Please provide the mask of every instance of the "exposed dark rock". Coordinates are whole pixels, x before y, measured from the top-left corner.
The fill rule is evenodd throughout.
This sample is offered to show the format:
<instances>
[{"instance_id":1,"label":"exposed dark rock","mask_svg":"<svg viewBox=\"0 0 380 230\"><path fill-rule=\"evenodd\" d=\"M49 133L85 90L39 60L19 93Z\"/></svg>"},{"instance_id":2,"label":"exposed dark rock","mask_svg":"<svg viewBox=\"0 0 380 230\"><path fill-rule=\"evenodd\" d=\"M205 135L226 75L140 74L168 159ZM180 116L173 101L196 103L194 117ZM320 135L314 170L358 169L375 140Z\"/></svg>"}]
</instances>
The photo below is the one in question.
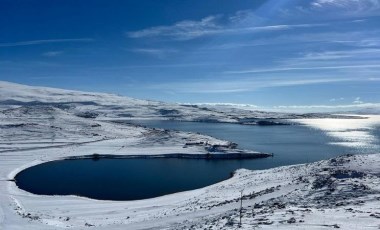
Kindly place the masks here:
<instances>
[{"instance_id":1,"label":"exposed dark rock","mask_svg":"<svg viewBox=\"0 0 380 230\"><path fill-rule=\"evenodd\" d=\"M93 112L85 111L87 112L77 113L76 116L84 118L91 118L93 119L99 116L99 114L95 112Z\"/></svg>"},{"instance_id":2,"label":"exposed dark rock","mask_svg":"<svg viewBox=\"0 0 380 230\"><path fill-rule=\"evenodd\" d=\"M296 219L293 217L292 217L286 221L288 222L286 223L293 224L291 223L296 223Z\"/></svg>"}]
</instances>

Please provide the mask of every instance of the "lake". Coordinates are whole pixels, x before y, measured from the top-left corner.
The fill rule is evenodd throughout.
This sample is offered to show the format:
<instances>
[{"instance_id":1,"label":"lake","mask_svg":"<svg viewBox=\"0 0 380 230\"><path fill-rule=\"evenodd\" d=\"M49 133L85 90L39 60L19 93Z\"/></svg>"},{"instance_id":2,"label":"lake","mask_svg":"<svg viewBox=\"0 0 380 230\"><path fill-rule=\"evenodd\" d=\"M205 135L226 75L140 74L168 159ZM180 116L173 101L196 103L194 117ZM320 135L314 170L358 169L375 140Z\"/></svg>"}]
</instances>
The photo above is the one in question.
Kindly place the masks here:
<instances>
[{"instance_id":1,"label":"lake","mask_svg":"<svg viewBox=\"0 0 380 230\"><path fill-rule=\"evenodd\" d=\"M170 121L149 121L145 120L133 121L133 123L150 127L202 133L237 143L239 148L265 152L274 153L274 157L260 159L242 160L207 160L185 159L103 159L95 160L89 159L53 161L29 168L16 175L17 185L22 189L36 194L53 195L76 195L105 200L133 200L150 198L187 190L195 189L207 186L229 178L232 172L239 168L256 169L266 169L274 167L302 163L307 163L330 158L344 154L359 154L380 152L380 121L379 116L373 116L368 119L306 119L296 120L303 125L277 126L255 126L221 123L205 123Z\"/></svg>"},{"instance_id":2,"label":"lake","mask_svg":"<svg viewBox=\"0 0 380 230\"><path fill-rule=\"evenodd\" d=\"M104 200L135 200L155 197L182 191L190 190L207 186L221 181L231 177L230 172L242 166L242 161L236 160L208 160L186 159L167 159L163 158L139 159L114 159L102 158L97 160L90 159L70 160L62 160L45 163L24 170L15 177L18 187L35 194L46 195L75 195Z\"/></svg>"},{"instance_id":3,"label":"lake","mask_svg":"<svg viewBox=\"0 0 380 230\"><path fill-rule=\"evenodd\" d=\"M380 116L370 116L369 119L298 119L293 121L300 123L302 125L290 125L266 126L246 125L223 123L202 123L194 122L138 120L126 121L126 122L145 126L153 128L158 128L200 133L237 143L239 148L268 153L274 153L274 158L259 159L244 166L249 169L265 169L280 166L303 163L307 163L330 158L345 154L364 154L380 152Z\"/></svg>"}]
</instances>

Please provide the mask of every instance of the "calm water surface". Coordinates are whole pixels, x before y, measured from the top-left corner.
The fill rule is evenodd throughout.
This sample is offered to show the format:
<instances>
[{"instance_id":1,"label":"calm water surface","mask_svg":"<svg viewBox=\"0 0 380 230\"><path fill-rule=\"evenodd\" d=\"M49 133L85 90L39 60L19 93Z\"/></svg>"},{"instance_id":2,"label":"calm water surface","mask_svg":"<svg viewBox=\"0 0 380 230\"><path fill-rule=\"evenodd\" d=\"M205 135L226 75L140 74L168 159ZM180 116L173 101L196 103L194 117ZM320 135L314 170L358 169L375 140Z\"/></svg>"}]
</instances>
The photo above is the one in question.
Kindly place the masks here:
<instances>
[{"instance_id":1,"label":"calm water surface","mask_svg":"<svg viewBox=\"0 0 380 230\"><path fill-rule=\"evenodd\" d=\"M250 161L244 161L243 166L249 169L265 169L279 166L302 163L307 163L330 158L344 154L360 154L380 152L380 116L375 116L368 119L308 119L296 120L304 125L278 126L255 126L221 123L203 123L171 121L150 121L146 120L132 121L133 123L157 128L170 129L192 132L197 132L237 143L240 148L270 153L274 153L275 157Z\"/></svg>"},{"instance_id":2,"label":"calm water surface","mask_svg":"<svg viewBox=\"0 0 380 230\"><path fill-rule=\"evenodd\" d=\"M229 161L219 161L188 159L168 159L158 158L156 159L104 159L94 160L90 159L54 161L38 165L27 169L19 173L15 178L19 187L34 194L51 195L76 195L83 196L95 199L110 200L135 200L155 197L182 191L190 190L207 186L221 181L230 177L230 173L241 166L242 161L233 160Z\"/></svg>"},{"instance_id":3,"label":"calm water surface","mask_svg":"<svg viewBox=\"0 0 380 230\"><path fill-rule=\"evenodd\" d=\"M380 118L375 116L365 120L352 119L348 120L336 119L311 119L299 120L304 125L286 126L248 126L232 124L204 123L169 121L134 121L134 123L152 127L202 133L237 143L239 148L274 153L274 158L247 160L206 160L184 159L123 159L77 160L55 161L35 166L22 171L16 176L17 184L20 188L36 194L57 195L79 195L96 199L117 200L132 200L150 198L177 192L200 188L220 181L229 178L232 172L239 168L256 169L264 169L286 165L311 162L329 158L348 153L359 154L380 152Z\"/></svg>"}]
</instances>

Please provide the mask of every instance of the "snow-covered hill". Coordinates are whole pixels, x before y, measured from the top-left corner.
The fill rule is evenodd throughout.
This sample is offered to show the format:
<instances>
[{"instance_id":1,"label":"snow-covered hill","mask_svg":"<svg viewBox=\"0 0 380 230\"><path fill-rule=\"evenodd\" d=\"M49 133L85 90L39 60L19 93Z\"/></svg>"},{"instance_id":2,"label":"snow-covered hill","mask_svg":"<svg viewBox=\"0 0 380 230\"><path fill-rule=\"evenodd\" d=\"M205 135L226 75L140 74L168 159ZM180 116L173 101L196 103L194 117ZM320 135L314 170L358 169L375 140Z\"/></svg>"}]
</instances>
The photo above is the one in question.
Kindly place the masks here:
<instances>
[{"instance_id":1,"label":"snow-covered hill","mask_svg":"<svg viewBox=\"0 0 380 230\"><path fill-rule=\"evenodd\" d=\"M133 119L133 118L142 119L146 118L155 119L167 119L171 118L175 119L192 120L204 120L211 119L228 122L237 122L222 113L203 110L196 107L152 101L142 100L112 94L100 93L93 93L42 87L27 86L23 85L0 81L0 104L4 106L32 106L41 105L59 108L74 113L97 117L105 119L110 118Z\"/></svg>"},{"instance_id":2,"label":"snow-covered hill","mask_svg":"<svg viewBox=\"0 0 380 230\"><path fill-rule=\"evenodd\" d=\"M269 125L258 121L270 119L271 124L275 124L285 122L283 119L319 117L334 117L333 115L327 114L297 114L254 111L231 107L207 105L200 105L180 104L136 99L112 94L86 92L42 87L28 86L8 82L0 81L0 109L20 107L41 106L47 106L57 108L73 114L84 117L91 117L100 120L121 119L125 120L134 119L168 119L188 121L217 122L222 122ZM273 119L279 119L282 121L276 121L272 123Z\"/></svg>"}]
</instances>

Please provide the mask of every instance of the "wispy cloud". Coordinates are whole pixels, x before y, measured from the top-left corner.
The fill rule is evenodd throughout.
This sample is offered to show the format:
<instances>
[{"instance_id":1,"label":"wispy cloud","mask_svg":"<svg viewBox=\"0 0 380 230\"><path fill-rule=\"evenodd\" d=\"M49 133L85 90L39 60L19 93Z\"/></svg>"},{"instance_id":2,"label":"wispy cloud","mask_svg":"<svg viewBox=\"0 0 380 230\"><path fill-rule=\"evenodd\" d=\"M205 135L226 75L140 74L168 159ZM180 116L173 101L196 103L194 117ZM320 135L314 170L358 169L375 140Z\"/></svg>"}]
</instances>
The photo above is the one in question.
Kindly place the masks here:
<instances>
[{"instance_id":1,"label":"wispy cloud","mask_svg":"<svg viewBox=\"0 0 380 230\"><path fill-rule=\"evenodd\" d=\"M153 69L159 69L163 68L168 69L187 68L198 67L221 66L225 64L224 63L216 62L190 62L186 63L179 63L159 64L151 64L131 65L121 65L113 66L93 67L90 69L99 70L114 70L133 69L148 69L146 68Z\"/></svg>"},{"instance_id":2,"label":"wispy cloud","mask_svg":"<svg viewBox=\"0 0 380 230\"><path fill-rule=\"evenodd\" d=\"M326 8L351 10L353 12L362 12L375 11L380 10L380 1L378 0L315 0L310 3L310 4L312 8L317 9L322 9Z\"/></svg>"},{"instance_id":3,"label":"wispy cloud","mask_svg":"<svg viewBox=\"0 0 380 230\"><path fill-rule=\"evenodd\" d=\"M314 0L310 1L302 1L294 8L285 10L286 16L291 17L298 13L305 14L311 17L316 16L320 17L320 13L324 13L324 19L329 18L354 18L370 16L376 16L380 15L380 0ZM355 22L362 22L360 21L352 21Z\"/></svg>"},{"instance_id":4,"label":"wispy cloud","mask_svg":"<svg viewBox=\"0 0 380 230\"><path fill-rule=\"evenodd\" d=\"M322 104L306 105L288 105L266 106L262 106L251 104L226 103L221 102L217 103L210 103L204 102L206 103L190 103L193 104L202 106L217 106L224 107L241 109L250 110L271 111L284 112L337 112L352 111L356 111L364 109L373 109L377 110L380 109L380 103L372 103L350 104L326 105Z\"/></svg>"},{"instance_id":5,"label":"wispy cloud","mask_svg":"<svg viewBox=\"0 0 380 230\"><path fill-rule=\"evenodd\" d=\"M363 104L364 103L361 99L361 97L356 97L352 103L357 104Z\"/></svg>"},{"instance_id":6,"label":"wispy cloud","mask_svg":"<svg viewBox=\"0 0 380 230\"><path fill-rule=\"evenodd\" d=\"M296 71L317 70L324 70L345 69L351 69L372 68L380 68L380 64L371 64L367 65L363 64L364 65L355 65L325 66L320 66L300 67L276 67L272 68L256 69L243 70L231 71L227 71L224 73L231 74L243 74L258 73L277 72Z\"/></svg>"},{"instance_id":7,"label":"wispy cloud","mask_svg":"<svg viewBox=\"0 0 380 230\"><path fill-rule=\"evenodd\" d=\"M50 51L42 53L42 56L49 57L54 57L59 56L64 53L62 52L64 51Z\"/></svg>"},{"instance_id":8,"label":"wispy cloud","mask_svg":"<svg viewBox=\"0 0 380 230\"><path fill-rule=\"evenodd\" d=\"M342 97L338 98L332 98L328 101L333 102L342 101L345 99Z\"/></svg>"},{"instance_id":9,"label":"wispy cloud","mask_svg":"<svg viewBox=\"0 0 380 230\"><path fill-rule=\"evenodd\" d=\"M349 31L341 32L332 31L328 32L319 32L299 34L296 36L283 36L279 38L286 40L296 41L303 42L322 42L347 45L355 47L375 47L380 45L380 39L378 38L380 35L380 30L376 29L370 30L361 30L357 28L357 29ZM348 24L344 26L349 26Z\"/></svg>"},{"instance_id":10,"label":"wispy cloud","mask_svg":"<svg viewBox=\"0 0 380 230\"><path fill-rule=\"evenodd\" d=\"M210 106L227 107L241 108L252 109L257 109L259 106L251 104L232 103L210 103L206 102L204 103L191 103L193 104L203 106Z\"/></svg>"},{"instance_id":11,"label":"wispy cloud","mask_svg":"<svg viewBox=\"0 0 380 230\"><path fill-rule=\"evenodd\" d=\"M128 37L133 38L163 37L179 40L189 40L203 36L221 34L231 34L250 33L270 31L285 30L300 28L315 27L320 26L324 26L327 24L284 24L264 25L260 26L250 25L246 23L242 26L241 22L245 21L247 17L251 17L251 14L244 14L237 12L235 15L223 20L221 15L206 17L198 21L188 20L178 22L172 25L152 27L137 31L126 32Z\"/></svg>"},{"instance_id":12,"label":"wispy cloud","mask_svg":"<svg viewBox=\"0 0 380 230\"><path fill-rule=\"evenodd\" d=\"M187 82L175 82L169 83L148 85L147 87L151 89L162 89L175 92L184 93L202 93L206 94L229 93L233 93L254 91L262 88L277 87L318 84L337 82L350 81L356 80L351 78L334 78L330 77L322 78L317 78L317 77L305 79L298 78L286 79L280 77L278 78L267 78L261 79L249 78L243 79L225 80L221 80L213 81L203 80Z\"/></svg>"},{"instance_id":13,"label":"wispy cloud","mask_svg":"<svg viewBox=\"0 0 380 230\"><path fill-rule=\"evenodd\" d=\"M166 58L167 56L178 52L178 50L176 49L161 49L149 48L151 49L143 48L136 48L131 50L132 52L144 54L148 55L153 56L160 59Z\"/></svg>"},{"instance_id":14,"label":"wispy cloud","mask_svg":"<svg viewBox=\"0 0 380 230\"><path fill-rule=\"evenodd\" d=\"M357 43L358 46L367 47L376 47L380 46L380 39L364 39L358 42Z\"/></svg>"},{"instance_id":15,"label":"wispy cloud","mask_svg":"<svg viewBox=\"0 0 380 230\"><path fill-rule=\"evenodd\" d=\"M296 58L294 59L306 61L323 60L330 60L346 58L352 57L353 56L346 53L348 52L339 52L330 51L326 52L311 52L304 55L304 56L300 58Z\"/></svg>"},{"instance_id":16,"label":"wispy cloud","mask_svg":"<svg viewBox=\"0 0 380 230\"><path fill-rule=\"evenodd\" d=\"M225 42L213 45L206 47L207 49L212 50L217 50L234 49L267 46L280 45L284 45L317 44L320 46L324 46L329 44L333 46L338 44L339 45L343 45L351 48L360 48L375 49L380 47L380 30L376 30L364 31L357 29L352 31L336 32L315 32L311 33L309 32L305 33L305 32L294 34L280 33L282 34L275 34L265 39L261 38L247 40L236 42Z\"/></svg>"},{"instance_id":17,"label":"wispy cloud","mask_svg":"<svg viewBox=\"0 0 380 230\"><path fill-rule=\"evenodd\" d=\"M312 0L308 1L290 1L288 7L282 8L278 10L278 15L285 18L290 19L301 19L306 20L311 19L314 21L325 21L337 19L351 19L351 23L360 23L364 22L366 17L376 17L380 15L380 0Z\"/></svg>"},{"instance_id":18,"label":"wispy cloud","mask_svg":"<svg viewBox=\"0 0 380 230\"><path fill-rule=\"evenodd\" d=\"M223 72L226 74L255 74L266 73L270 74L281 73L281 74L290 73L294 74L299 73L303 73L306 77L315 72L325 73L334 76L344 76L352 78L356 77L357 79L364 78L368 80L376 75L380 74L380 63L374 60L380 59L380 49L376 48L350 48L352 47L341 50L337 50L318 52L311 51L304 53L297 54L298 57L284 57L278 60L270 67L263 68L261 67Z\"/></svg>"},{"instance_id":19,"label":"wispy cloud","mask_svg":"<svg viewBox=\"0 0 380 230\"><path fill-rule=\"evenodd\" d=\"M283 105L275 106L271 109L283 111L289 111L293 110L298 111L319 111L317 112L326 111L343 111L358 110L362 109L371 108L380 109L380 103L362 103L358 104L350 104L330 105Z\"/></svg>"},{"instance_id":20,"label":"wispy cloud","mask_svg":"<svg viewBox=\"0 0 380 230\"><path fill-rule=\"evenodd\" d=\"M132 38L152 37L159 36L163 36L186 40L205 35L221 29L218 21L221 16L210 16L205 18L204 18L199 21L187 20L178 22L173 25L167 26L161 26L153 27L137 31L127 32L127 35Z\"/></svg>"},{"instance_id":21,"label":"wispy cloud","mask_svg":"<svg viewBox=\"0 0 380 230\"><path fill-rule=\"evenodd\" d=\"M0 47L8 47L23 46L38 45L54 43L60 43L79 42L90 42L94 41L94 39L88 38L80 38L76 39L56 39L38 40L22 41L18 42L4 43L0 43Z\"/></svg>"},{"instance_id":22,"label":"wispy cloud","mask_svg":"<svg viewBox=\"0 0 380 230\"><path fill-rule=\"evenodd\" d=\"M307 61L324 60L342 59L354 57L357 58L364 58L362 57L370 58L379 57L380 55L380 49L372 48L374 49L363 48L365 49L351 49L336 51L314 52L310 52L305 54L301 57L299 58L295 58L295 60Z\"/></svg>"}]
</instances>

